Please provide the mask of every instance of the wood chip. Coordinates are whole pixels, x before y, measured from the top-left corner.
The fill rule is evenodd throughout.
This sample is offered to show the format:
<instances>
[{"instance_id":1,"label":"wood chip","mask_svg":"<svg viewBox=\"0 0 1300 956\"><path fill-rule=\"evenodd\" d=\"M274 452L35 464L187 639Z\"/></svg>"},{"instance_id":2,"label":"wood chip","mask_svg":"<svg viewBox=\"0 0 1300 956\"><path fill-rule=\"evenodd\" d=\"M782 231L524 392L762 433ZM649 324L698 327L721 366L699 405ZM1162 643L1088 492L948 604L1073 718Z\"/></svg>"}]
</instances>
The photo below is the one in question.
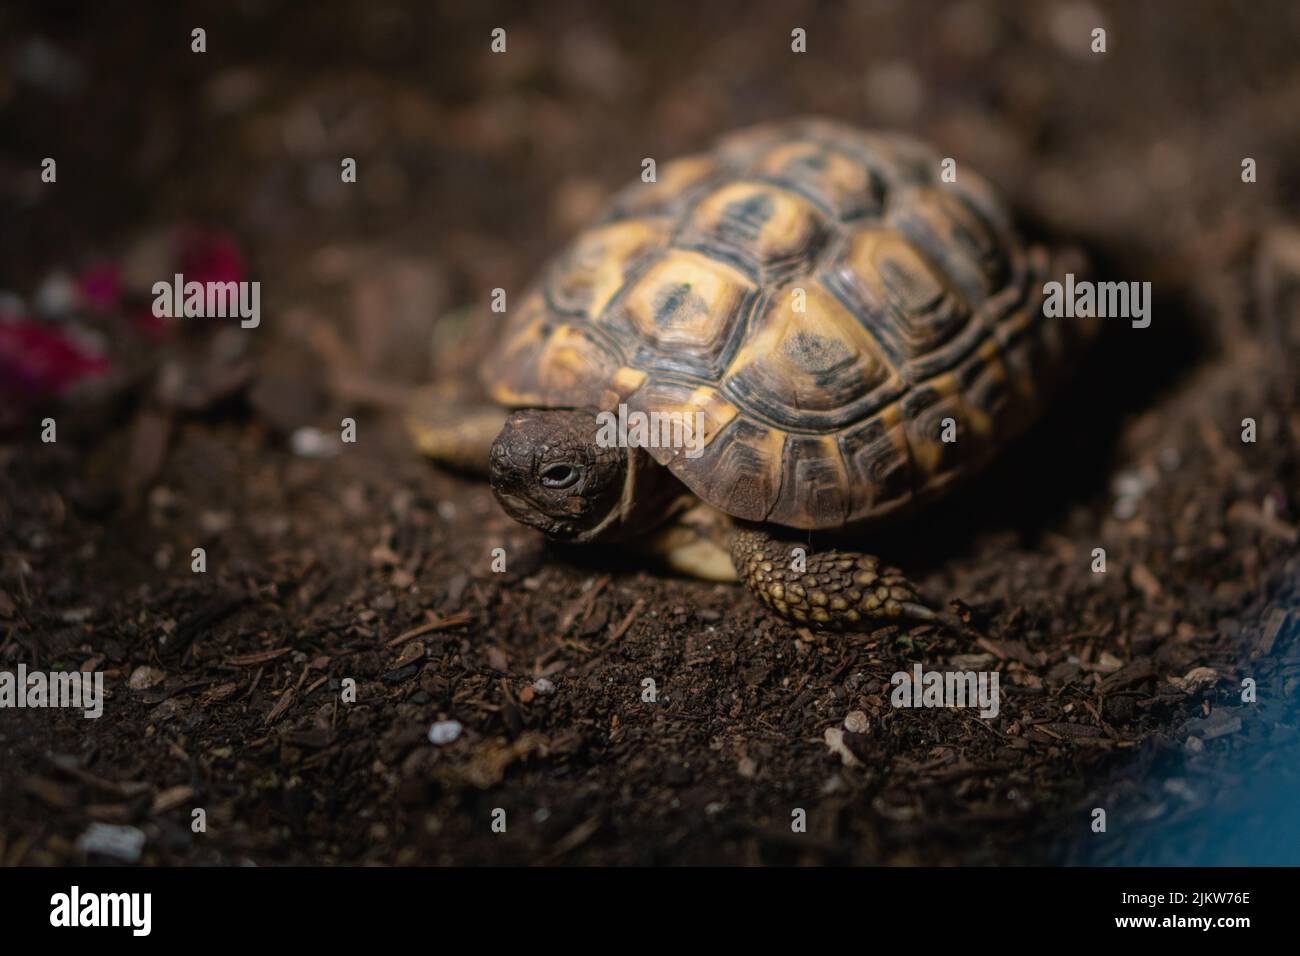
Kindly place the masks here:
<instances>
[{"instance_id":1,"label":"wood chip","mask_svg":"<svg viewBox=\"0 0 1300 956\"><path fill-rule=\"evenodd\" d=\"M280 717L288 708L292 702L296 694L296 688L290 688L283 693L272 709L264 720L264 726L270 724Z\"/></svg>"},{"instance_id":2,"label":"wood chip","mask_svg":"<svg viewBox=\"0 0 1300 956\"><path fill-rule=\"evenodd\" d=\"M191 799L195 793L194 788L186 785L179 785L161 791L154 797L151 807L151 813L157 814L167 812L182 805Z\"/></svg>"},{"instance_id":3,"label":"wood chip","mask_svg":"<svg viewBox=\"0 0 1300 956\"><path fill-rule=\"evenodd\" d=\"M84 769L75 757L63 754L54 754L49 757L49 763L63 773L82 783L119 797L129 798L151 790L153 786L143 781L131 781L119 782L98 775Z\"/></svg>"},{"instance_id":4,"label":"wood chip","mask_svg":"<svg viewBox=\"0 0 1300 956\"><path fill-rule=\"evenodd\" d=\"M1137 563L1131 567L1129 574L1129 581L1150 601L1154 601L1162 596L1163 591L1159 581L1146 565L1142 563Z\"/></svg>"},{"instance_id":5,"label":"wood chip","mask_svg":"<svg viewBox=\"0 0 1300 956\"><path fill-rule=\"evenodd\" d=\"M1300 541L1300 531L1294 526L1275 516L1267 514L1253 502L1243 499L1235 502L1228 508L1226 515L1230 521L1248 525L1267 535L1277 538L1289 544L1294 544Z\"/></svg>"},{"instance_id":6,"label":"wood chip","mask_svg":"<svg viewBox=\"0 0 1300 956\"><path fill-rule=\"evenodd\" d=\"M469 623L472 619L472 615L468 612L459 612L446 617L434 619L400 634L387 642L387 647L392 648L423 635Z\"/></svg>"},{"instance_id":7,"label":"wood chip","mask_svg":"<svg viewBox=\"0 0 1300 956\"><path fill-rule=\"evenodd\" d=\"M1028 649L1025 645L1017 641L1004 641L1000 642L981 637L977 640L977 644L1000 659L1013 659L1034 668L1038 667L1040 662Z\"/></svg>"},{"instance_id":8,"label":"wood chip","mask_svg":"<svg viewBox=\"0 0 1300 956\"><path fill-rule=\"evenodd\" d=\"M263 664L276 659L292 652L293 647L284 647L276 649L229 657L225 661L226 665L239 666L250 666Z\"/></svg>"},{"instance_id":9,"label":"wood chip","mask_svg":"<svg viewBox=\"0 0 1300 956\"><path fill-rule=\"evenodd\" d=\"M1144 658L1133 662L1104 679L1099 688L1102 694L1146 680L1153 676L1154 669L1150 660Z\"/></svg>"},{"instance_id":10,"label":"wood chip","mask_svg":"<svg viewBox=\"0 0 1300 956\"><path fill-rule=\"evenodd\" d=\"M638 598L629 612L625 617L614 629L610 634L608 639L610 643L617 642L630 628L635 621L643 611L646 603L643 598Z\"/></svg>"},{"instance_id":11,"label":"wood chip","mask_svg":"<svg viewBox=\"0 0 1300 956\"><path fill-rule=\"evenodd\" d=\"M547 860L552 861L566 854L584 843L599 830L601 824L599 817L593 816L584 821L557 842L549 855Z\"/></svg>"},{"instance_id":12,"label":"wood chip","mask_svg":"<svg viewBox=\"0 0 1300 956\"><path fill-rule=\"evenodd\" d=\"M425 648L423 643L419 641L412 641L404 646L398 656L388 667L389 671L398 670L422 658L425 653Z\"/></svg>"},{"instance_id":13,"label":"wood chip","mask_svg":"<svg viewBox=\"0 0 1300 956\"><path fill-rule=\"evenodd\" d=\"M234 694L238 689L238 684L232 682L230 683L224 683L210 688L204 692L200 699L202 704L206 706L210 704L219 702L228 698Z\"/></svg>"},{"instance_id":14,"label":"wood chip","mask_svg":"<svg viewBox=\"0 0 1300 956\"><path fill-rule=\"evenodd\" d=\"M1036 725L1037 729L1048 730L1064 737L1085 738L1099 737L1104 734L1099 728L1089 725L1066 722L1051 722L1043 724Z\"/></svg>"},{"instance_id":15,"label":"wood chip","mask_svg":"<svg viewBox=\"0 0 1300 956\"><path fill-rule=\"evenodd\" d=\"M1281 608L1273 608L1266 619L1265 624L1252 649L1250 657L1254 658L1267 655L1271 653L1277 638L1284 626L1292 615L1288 610Z\"/></svg>"}]
</instances>

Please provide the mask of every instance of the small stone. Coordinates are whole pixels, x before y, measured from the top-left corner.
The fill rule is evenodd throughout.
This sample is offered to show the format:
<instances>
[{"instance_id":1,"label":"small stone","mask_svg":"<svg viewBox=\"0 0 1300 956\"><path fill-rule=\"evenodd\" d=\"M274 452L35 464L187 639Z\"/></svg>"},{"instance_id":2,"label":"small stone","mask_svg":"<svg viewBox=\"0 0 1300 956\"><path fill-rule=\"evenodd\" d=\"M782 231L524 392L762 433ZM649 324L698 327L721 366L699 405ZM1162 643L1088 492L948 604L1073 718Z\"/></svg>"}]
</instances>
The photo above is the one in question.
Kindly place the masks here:
<instances>
[{"instance_id":1,"label":"small stone","mask_svg":"<svg viewBox=\"0 0 1300 956\"><path fill-rule=\"evenodd\" d=\"M128 685L131 690L143 690L153 687L165 680L166 676L165 672L160 669L148 666L140 666L133 671L129 678Z\"/></svg>"},{"instance_id":2,"label":"small stone","mask_svg":"<svg viewBox=\"0 0 1300 956\"><path fill-rule=\"evenodd\" d=\"M1118 520L1129 521L1137 515L1139 508L1139 499L1130 497L1125 497L1117 500L1114 505L1113 510L1113 514Z\"/></svg>"},{"instance_id":3,"label":"small stone","mask_svg":"<svg viewBox=\"0 0 1300 956\"><path fill-rule=\"evenodd\" d=\"M77 288L70 276L62 272L57 272L50 275L42 282L35 295L33 304L37 312L43 316L51 318L60 318L65 316L76 307L78 298Z\"/></svg>"},{"instance_id":4,"label":"small stone","mask_svg":"<svg viewBox=\"0 0 1300 956\"><path fill-rule=\"evenodd\" d=\"M1222 710L1216 710L1207 718L1194 720L1189 723L1189 728L1206 739L1211 739L1235 733L1241 730L1243 725L1241 718Z\"/></svg>"},{"instance_id":5,"label":"small stone","mask_svg":"<svg viewBox=\"0 0 1300 956\"><path fill-rule=\"evenodd\" d=\"M834 774L823 783L820 789L820 794L824 796L829 796L840 792L847 788L845 783L839 774Z\"/></svg>"},{"instance_id":6,"label":"small stone","mask_svg":"<svg viewBox=\"0 0 1300 956\"><path fill-rule=\"evenodd\" d=\"M462 732L463 728L459 721L449 720L436 722L432 725L428 733L428 738L431 743L440 746L446 745L458 739Z\"/></svg>"},{"instance_id":7,"label":"small stone","mask_svg":"<svg viewBox=\"0 0 1300 956\"><path fill-rule=\"evenodd\" d=\"M146 839L145 834L136 827L94 822L77 839L75 848L84 853L95 853L133 864L139 861Z\"/></svg>"},{"instance_id":8,"label":"small stone","mask_svg":"<svg viewBox=\"0 0 1300 956\"><path fill-rule=\"evenodd\" d=\"M1196 667L1182 677L1171 677L1167 679L1169 683L1188 694L1196 694L1207 687L1215 685L1219 679L1217 672L1207 667Z\"/></svg>"},{"instance_id":9,"label":"small stone","mask_svg":"<svg viewBox=\"0 0 1300 956\"><path fill-rule=\"evenodd\" d=\"M1121 501L1131 499L1135 505L1151 488L1153 483L1153 478L1142 471L1130 469L1119 473L1112 479L1111 490L1115 497Z\"/></svg>"},{"instance_id":10,"label":"small stone","mask_svg":"<svg viewBox=\"0 0 1300 956\"><path fill-rule=\"evenodd\" d=\"M540 677L532 685L533 691L539 695L546 695L555 693L556 687L554 683L545 677Z\"/></svg>"},{"instance_id":11,"label":"small stone","mask_svg":"<svg viewBox=\"0 0 1300 956\"><path fill-rule=\"evenodd\" d=\"M208 510L201 512L199 518L199 527L206 535L219 535L229 530L233 523L233 517L230 512Z\"/></svg>"},{"instance_id":12,"label":"small stone","mask_svg":"<svg viewBox=\"0 0 1300 956\"><path fill-rule=\"evenodd\" d=\"M829 750L840 756L843 766L860 766L860 761L849 749L844 742L844 729L829 726L824 732L824 741Z\"/></svg>"},{"instance_id":13,"label":"small stone","mask_svg":"<svg viewBox=\"0 0 1300 956\"><path fill-rule=\"evenodd\" d=\"M1163 789L1172 795L1177 796L1189 802L1196 802L1197 798L1196 791L1192 789L1188 783L1182 779L1175 778L1164 781L1163 785Z\"/></svg>"},{"instance_id":14,"label":"small stone","mask_svg":"<svg viewBox=\"0 0 1300 956\"><path fill-rule=\"evenodd\" d=\"M1096 667L1099 672L1108 674L1118 670L1123 667L1123 662L1115 655L1109 651L1104 651L1099 655Z\"/></svg>"},{"instance_id":15,"label":"small stone","mask_svg":"<svg viewBox=\"0 0 1300 956\"><path fill-rule=\"evenodd\" d=\"M338 455L341 450L341 443L336 436L313 427L301 427L292 432L290 442L293 453L300 457L318 459L330 458Z\"/></svg>"},{"instance_id":16,"label":"small stone","mask_svg":"<svg viewBox=\"0 0 1300 956\"><path fill-rule=\"evenodd\" d=\"M1087 2L1068 2L1056 6L1052 9L1048 19L1048 28L1051 37L1063 51L1072 56L1085 60L1091 53L1090 37L1092 29L1108 27L1108 23L1097 8Z\"/></svg>"},{"instance_id":17,"label":"small stone","mask_svg":"<svg viewBox=\"0 0 1300 956\"><path fill-rule=\"evenodd\" d=\"M869 718L865 712L860 710L856 710L851 712L845 717L844 724L845 729L852 733L859 734L863 734L868 732L870 728Z\"/></svg>"}]
</instances>

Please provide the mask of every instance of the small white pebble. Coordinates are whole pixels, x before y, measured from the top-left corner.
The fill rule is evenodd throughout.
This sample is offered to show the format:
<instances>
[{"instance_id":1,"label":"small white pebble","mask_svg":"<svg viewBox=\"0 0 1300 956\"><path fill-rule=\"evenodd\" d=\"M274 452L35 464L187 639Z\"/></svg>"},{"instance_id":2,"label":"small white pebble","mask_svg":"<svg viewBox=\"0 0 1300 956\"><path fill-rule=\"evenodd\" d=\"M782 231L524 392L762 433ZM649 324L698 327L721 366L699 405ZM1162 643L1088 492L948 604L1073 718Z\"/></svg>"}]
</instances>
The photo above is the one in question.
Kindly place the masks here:
<instances>
[{"instance_id":1,"label":"small white pebble","mask_svg":"<svg viewBox=\"0 0 1300 956\"><path fill-rule=\"evenodd\" d=\"M1170 779L1163 782L1163 789L1167 792L1190 802L1194 802L1197 798L1196 791L1191 788L1185 780L1177 779Z\"/></svg>"},{"instance_id":2,"label":"small white pebble","mask_svg":"<svg viewBox=\"0 0 1300 956\"><path fill-rule=\"evenodd\" d=\"M540 695L551 694L555 692L556 688L553 682L546 678L542 677L537 679L532 685L534 692Z\"/></svg>"},{"instance_id":3,"label":"small white pebble","mask_svg":"<svg viewBox=\"0 0 1300 956\"><path fill-rule=\"evenodd\" d=\"M1048 29L1051 36L1062 50L1068 54L1080 58L1087 58L1091 49L1089 42L1092 30L1099 27L1104 28L1109 25L1098 9L1087 2L1068 2L1057 5L1052 11L1048 20Z\"/></svg>"},{"instance_id":4,"label":"small white pebble","mask_svg":"<svg viewBox=\"0 0 1300 956\"><path fill-rule=\"evenodd\" d=\"M302 427L297 429L291 434L290 441L292 451L298 456L308 458L327 458L336 456L341 450L341 445L336 437L313 427Z\"/></svg>"},{"instance_id":5,"label":"small white pebble","mask_svg":"<svg viewBox=\"0 0 1300 956\"><path fill-rule=\"evenodd\" d=\"M1112 492L1119 498L1136 498L1142 496L1148 489L1147 483L1139 472L1129 470L1115 475L1112 481Z\"/></svg>"},{"instance_id":6,"label":"small white pebble","mask_svg":"<svg viewBox=\"0 0 1300 956\"><path fill-rule=\"evenodd\" d=\"M79 836L76 842L76 848L83 853L96 853L129 863L135 863L139 861L146 839L145 834L136 827L97 823L91 823L88 829Z\"/></svg>"},{"instance_id":7,"label":"small white pebble","mask_svg":"<svg viewBox=\"0 0 1300 956\"><path fill-rule=\"evenodd\" d=\"M205 534L214 535L222 534L231 528L233 524L233 516L230 512L215 510L205 510L199 514L199 527Z\"/></svg>"},{"instance_id":8,"label":"small white pebble","mask_svg":"<svg viewBox=\"0 0 1300 956\"><path fill-rule=\"evenodd\" d=\"M33 303L36 311L45 316L54 318L63 317L77 305L78 293L76 284L66 273L56 272L46 277L36 292Z\"/></svg>"},{"instance_id":9,"label":"small white pebble","mask_svg":"<svg viewBox=\"0 0 1300 956\"><path fill-rule=\"evenodd\" d=\"M856 710L851 712L845 717L844 724L845 729L852 733L861 734L866 733L869 729L869 719L865 712L860 710Z\"/></svg>"},{"instance_id":10,"label":"small white pebble","mask_svg":"<svg viewBox=\"0 0 1300 956\"><path fill-rule=\"evenodd\" d=\"M431 743L440 746L454 742L461 734L463 727L458 721L450 720L435 722L431 727L428 734L428 738Z\"/></svg>"},{"instance_id":11,"label":"small white pebble","mask_svg":"<svg viewBox=\"0 0 1300 956\"><path fill-rule=\"evenodd\" d=\"M1135 517L1138 511L1138 499L1129 497L1119 499L1115 504L1113 511L1116 518L1127 521Z\"/></svg>"}]
</instances>

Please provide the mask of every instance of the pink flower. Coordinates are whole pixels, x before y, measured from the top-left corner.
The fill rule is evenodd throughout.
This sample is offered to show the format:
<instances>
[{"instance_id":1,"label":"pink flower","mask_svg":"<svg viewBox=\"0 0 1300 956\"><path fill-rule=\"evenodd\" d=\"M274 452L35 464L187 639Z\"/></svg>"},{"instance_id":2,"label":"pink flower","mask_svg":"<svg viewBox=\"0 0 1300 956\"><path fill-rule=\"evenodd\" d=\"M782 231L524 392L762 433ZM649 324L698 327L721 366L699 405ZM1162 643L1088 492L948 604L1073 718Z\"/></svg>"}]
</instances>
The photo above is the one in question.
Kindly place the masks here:
<instances>
[{"instance_id":1,"label":"pink flower","mask_svg":"<svg viewBox=\"0 0 1300 956\"><path fill-rule=\"evenodd\" d=\"M164 340L176 330L176 319L155 316L150 305L142 305L133 309L129 314L136 327L151 339L158 341Z\"/></svg>"},{"instance_id":2,"label":"pink flower","mask_svg":"<svg viewBox=\"0 0 1300 956\"><path fill-rule=\"evenodd\" d=\"M190 227L177 230L175 243L176 271L182 273L186 282L239 282L244 280L246 273L244 257L237 242L228 234L213 230Z\"/></svg>"},{"instance_id":3,"label":"pink flower","mask_svg":"<svg viewBox=\"0 0 1300 956\"><path fill-rule=\"evenodd\" d=\"M78 277L78 287L81 297L93 309L103 312L113 311L118 305L121 295L121 276L116 264L106 261L99 261L85 268Z\"/></svg>"},{"instance_id":4,"label":"pink flower","mask_svg":"<svg viewBox=\"0 0 1300 956\"><path fill-rule=\"evenodd\" d=\"M91 352L69 338L56 327L24 319L17 321L0 323L0 384L6 392L20 399L39 399L58 394L81 379L104 374L109 368L104 357Z\"/></svg>"}]
</instances>

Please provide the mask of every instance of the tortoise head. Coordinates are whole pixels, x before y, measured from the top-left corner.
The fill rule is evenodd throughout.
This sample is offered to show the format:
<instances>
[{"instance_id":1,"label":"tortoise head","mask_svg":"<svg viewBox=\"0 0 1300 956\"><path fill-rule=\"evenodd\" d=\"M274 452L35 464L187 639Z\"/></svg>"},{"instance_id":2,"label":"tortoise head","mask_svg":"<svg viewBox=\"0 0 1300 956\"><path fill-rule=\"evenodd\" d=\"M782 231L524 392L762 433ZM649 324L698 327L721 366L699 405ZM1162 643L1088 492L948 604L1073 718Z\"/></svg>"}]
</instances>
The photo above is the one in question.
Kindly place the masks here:
<instances>
[{"instance_id":1,"label":"tortoise head","mask_svg":"<svg viewBox=\"0 0 1300 956\"><path fill-rule=\"evenodd\" d=\"M599 428L596 409L531 409L513 412L490 448L490 483L495 495L509 516L563 542L588 542L620 523L625 507L629 455L626 447L604 447L597 439Z\"/></svg>"}]
</instances>

